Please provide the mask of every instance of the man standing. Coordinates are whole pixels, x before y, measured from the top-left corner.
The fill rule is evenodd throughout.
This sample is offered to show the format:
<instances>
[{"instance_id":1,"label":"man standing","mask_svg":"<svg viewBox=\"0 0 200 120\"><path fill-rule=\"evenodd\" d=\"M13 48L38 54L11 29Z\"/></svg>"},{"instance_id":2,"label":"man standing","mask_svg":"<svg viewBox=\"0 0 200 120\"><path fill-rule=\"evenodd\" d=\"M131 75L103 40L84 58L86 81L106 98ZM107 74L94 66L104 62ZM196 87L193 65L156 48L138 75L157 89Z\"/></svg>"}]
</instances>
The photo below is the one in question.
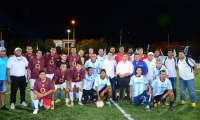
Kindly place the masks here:
<instances>
[{"instance_id":1,"label":"man standing","mask_svg":"<svg viewBox=\"0 0 200 120\"><path fill-rule=\"evenodd\" d=\"M85 62L90 59L92 54L94 53L94 49L93 48L89 48L88 54L85 55Z\"/></svg>"},{"instance_id":2,"label":"man standing","mask_svg":"<svg viewBox=\"0 0 200 120\"><path fill-rule=\"evenodd\" d=\"M144 60L147 59L147 56L143 54L143 48L139 47L141 48L138 48L138 53L140 57L140 60Z\"/></svg>"},{"instance_id":3,"label":"man standing","mask_svg":"<svg viewBox=\"0 0 200 120\"><path fill-rule=\"evenodd\" d=\"M180 96L181 101L180 104L185 104L186 96L186 88L187 86L190 95L190 99L192 103L191 107L196 107L196 103L197 101L195 87L194 78L198 73L198 69L197 65L193 59L186 57L185 53L182 51L180 52L179 53L179 59L177 61L178 66L179 70L180 82L180 86L181 98ZM194 66L194 71L193 69Z\"/></svg>"},{"instance_id":4,"label":"man standing","mask_svg":"<svg viewBox=\"0 0 200 120\"><path fill-rule=\"evenodd\" d=\"M78 62L83 63L81 61L81 57L77 54L76 53L76 49L77 48L73 47L71 49L71 56L70 54L67 58L68 63L69 61L70 68L74 68L76 66L76 62L80 61Z\"/></svg>"},{"instance_id":5,"label":"man standing","mask_svg":"<svg viewBox=\"0 0 200 120\"><path fill-rule=\"evenodd\" d=\"M115 60L112 60L112 54L110 51L108 54L108 59L107 59L103 62L102 69L105 69L106 71L107 76L109 77L112 88L112 99L116 101L115 95L116 93L116 83L115 76L116 68L117 64Z\"/></svg>"},{"instance_id":6,"label":"man standing","mask_svg":"<svg viewBox=\"0 0 200 120\"><path fill-rule=\"evenodd\" d=\"M61 64L66 64L68 70L69 67L70 69L69 62L67 60L67 56L64 52L62 55L61 53L61 60L57 62L57 68L60 68Z\"/></svg>"},{"instance_id":7,"label":"man standing","mask_svg":"<svg viewBox=\"0 0 200 120\"><path fill-rule=\"evenodd\" d=\"M173 56L172 53L173 55L173 51L172 50L168 50L167 56L168 55L164 60L163 58L163 65L168 69L169 75L169 80L171 80L173 91L175 99L176 102L177 93L176 90L176 70L177 66L176 68L177 64L176 66L176 60Z\"/></svg>"},{"instance_id":8,"label":"man standing","mask_svg":"<svg viewBox=\"0 0 200 120\"><path fill-rule=\"evenodd\" d=\"M104 61L105 61L106 57L105 55L104 57L104 53L103 49L99 49L99 53L98 51L99 55L97 55L97 59L101 64L102 66Z\"/></svg>"},{"instance_id":9,"label":"man standing","mask_svg":"<svg viewBox=\"0 0 200 120\"><path fill-rule=\"evenodd\" d=\"M5 97L6 87L7 78L6 71L6 67L8 60L8 58L6 56L6 51L5 47L0 47L0 91L1 105L1 110L8 110L8 109L5 105L5 98L6 96Z\"/></svg>"},{"instance_id":10,"label":"man standing","mask_svg":"<svg viewBox=\"0 0 200 120\"><path fill-rule=\"evenodd\" d=\"M33 53L33 49L32 46L27 45L26 52L28 52L22 55L23 56L27 59L28 62L35 57L36 57L36 54Z\"/></svg>"},{"instance_id":11,"label":"man standing","mask_svg":"<svg viewBox=\"0 0 200 120\"><path fill-rule=\"evenodd\" d=\"M156 49L154 53L154 59L156 60L160 58L159 55L160 57L160 50L158 49Z\"/></svg>"},{"instance_id":12,"label":"man standing","mask_svg":"<svg viewBox=\"0 0 200 120\"><path fill-rule=\"evenodd\" d=\"M124 53L124 48L121 44L119 47L119 52L115 57L115 61L116 59L117 65L121 60L122 62L123 56L123 55L125 52ZM130 57L128 55L128 60L130 60Z\"/></svg>"},{"instance_id":13,"label":"man standing","mask_svg":"<svg viewBox=\"0 0 200 120\"><path fill-rule=\"evenodd\" d=\"M25 91L26 85L26 81L25 74L27 65L28 67L28 62L26 58L22 56L22 49L20 48L16 48L14 51L15 55L9 58L8 60L7 69L8 83L11 84L11 90L10 99L11 109L15 109L16 97L17 91L19 86L20 92L20 97L21 101L20 102L22 106L27 106L27 104L25 102Z\"/></svg>"},{"instance_id":14,"label":"man standing","mask_svg":"<svg viewBox=\"0 0 200 120\"><path fill-rule=\"evenodd\" d=\"M115 60L115 56L116 56L115 52L115 48L113 46L112 48L111 46L110 51L112 54L112 59Z\"/></svg>"},{"instance_id":15,"label":"man standing","mask_svg":"<svg viewBox=\"0 0 200 120\"><path fill-rule=\"evenodd\" d=\"M128 49L128 53L130 57L130 61L133 62L134 61L134 57L133 50L134 49L130 48Z\"/></svg>"},{"instance_id":16,"label":"man standing","mask_svg":"<svg viewBox=\"0 0 200 120\"><path fill-rule=\"evenodd\" d=\"M163 65L162 66L162 61L159 59L156 60L156 65L157 66L153 67L152 71L152 75L153 79L154 80L158 79L160 76L160 72L161 70L165 70L166 72L166 76L168 79L168 72L167 68Z\"/></svg>"},{"instance_id":17,"label":"man standing","mask_svg":"<svg viewBox=\"0 0 200 120\"><path fill-rule=\"evenodd\" d=\"M123 99L124 90L124 86L126 88L127 96L127 103L130 104L130 95L129 97L130 93L129 84L130 80L130 76L133 72L133 64L129 61L128 60L128 54L123 54L123 60L118 63L116 70L116 72L118 79L120 91L120 101L118 102L122 103Z\"/></svg>"},{"instance_id":18,"label":"man standing","mask_svg":"<svg viewBox=\"0 0 200 120\"><path fill-rule=\"evenodd\" d=\"M131 75L135 75L136 74L135 71L136 73L136 68L139 67L143 68L142 69L142 75L146 76L148 72L148 68L145 62L141 60L140 59L139 53L138 55L137 52L134 56L134 61L132 63L134 67L133 74Z\"/></svg>"}]
</instances>

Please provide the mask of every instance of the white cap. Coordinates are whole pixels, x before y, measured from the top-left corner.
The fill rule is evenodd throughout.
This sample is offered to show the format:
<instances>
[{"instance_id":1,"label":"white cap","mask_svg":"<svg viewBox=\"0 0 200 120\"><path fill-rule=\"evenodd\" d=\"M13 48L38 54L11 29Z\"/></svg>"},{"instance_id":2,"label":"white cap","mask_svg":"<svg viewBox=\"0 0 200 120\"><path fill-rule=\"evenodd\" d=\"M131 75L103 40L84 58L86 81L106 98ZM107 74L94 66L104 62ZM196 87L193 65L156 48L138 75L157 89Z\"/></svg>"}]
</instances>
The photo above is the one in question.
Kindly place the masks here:
<instances>
[{"instance_id":1,"label":"white cap","mask_svg":"<svg viewBox=\"0 0 200 120\"><path fill-rule=\"evenodd\" d=\"M5 47L0 47L0 51L6 51Z\"/></svg>"},{"instance_id":2,"label":"white cap","mask_svg":"<svg viewBox=\"0 0 200 120\"><path fill-rule=\"evenodd\" d=\"M148 52L148 55L154 55L154 53L152 52Z\"/></svg>"},{"instance_id":3,"label":"white cap","mask_svg":"<svg viewBox=\"0 0 200 120\"><path fill-rule=\"evenodd\" d=\"M19 50L22 51L22 49L18 47L17 48L16 47L14 51L15 51Z\"/></svg>"}]
</instances>

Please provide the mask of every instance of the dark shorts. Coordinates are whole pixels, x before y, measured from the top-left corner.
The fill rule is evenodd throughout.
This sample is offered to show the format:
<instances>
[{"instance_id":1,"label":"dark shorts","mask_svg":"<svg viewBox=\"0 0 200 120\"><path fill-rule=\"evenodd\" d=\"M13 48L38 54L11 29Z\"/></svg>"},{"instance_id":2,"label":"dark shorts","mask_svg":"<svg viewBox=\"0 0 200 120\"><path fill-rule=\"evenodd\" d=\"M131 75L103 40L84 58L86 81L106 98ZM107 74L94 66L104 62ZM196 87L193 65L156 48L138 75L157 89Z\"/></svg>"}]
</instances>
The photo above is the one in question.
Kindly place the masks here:
<instances>
[{"instance_id":1,"label":"dark shorts","mask_svg":"<svg viewBox=\"0 0 200 120\"><path fill-rule=\"evenodd\" d=\"M82 102L84 104L86 104L89 96L91 97L89 98L93 98L93 97L96 92L93 88L89 90L87 90L83 89Z\"/></svg>"},{"instance_id":2,"label":"dark shorts","mask_svg":"<svg viewBox=\"0 0 200 120\"><path fill-rule=\"evenodd\" d=\"M154 99L153 103L158 103L163 95L167 93L168 91L169 90L165 90L162 94L155 96L154 95Z\"/></svg>"},{"instance_id":3,"label":"dark shorts","mask_svg":"<svg viewBox=\"0 0 200 120\"><path fill-rule=\"evenodd\" d=\"M99 92L99 96L102 92L102 91L106 89L107 87L107 85L105 85ZM105 93L104 96L108 94L106 93Z\"/></svg>"}]
</instances>

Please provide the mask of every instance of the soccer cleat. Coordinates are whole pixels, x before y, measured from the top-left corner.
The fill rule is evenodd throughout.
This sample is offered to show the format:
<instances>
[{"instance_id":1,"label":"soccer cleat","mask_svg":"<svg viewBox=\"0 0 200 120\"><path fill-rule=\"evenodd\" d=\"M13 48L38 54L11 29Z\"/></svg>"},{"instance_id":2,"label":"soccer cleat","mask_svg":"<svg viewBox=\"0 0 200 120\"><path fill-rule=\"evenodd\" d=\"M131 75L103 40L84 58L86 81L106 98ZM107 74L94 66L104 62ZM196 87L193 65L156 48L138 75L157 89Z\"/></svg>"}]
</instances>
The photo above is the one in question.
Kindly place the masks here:
<instances>
[{"instance_id":1,"label":"soccer cleat","mask_svg":"<svg viewBox=\"0 0 200 120\"><path fill-rule=\"evenodd\" d=\"M72 100L71 102L71 106L74 106L74 102Z\"/></svg>"},{"instance_id":2,"label":"soccer cleat","mask_svg":"<svg viewBox=\"0 0 200 120\"><path fill-rule=\"evenodd\" d=\"M81 106L83 106L82 102L80 101L77 103Z\"/></svg>"},{"instance_id":3,"label":"soccer cleat","mask_svg":"<svg viewBox=\"0 0 200 120\"><path fill-rule=\"evenodd\" d=\"M54 110L54 105L52 103L51 108L51 110Z\"/></svg>"},{"instance_id":4,"label":"soccer cleat","mask_svg":"<svg viewBox=\"0 0 200 120\"><path fill-rule=\"evenodd\" d=\"M185 103L184 99L183 101L182 99L180 102L181 105L184 105Z\"/></svg>"},{"instance_id":5,"label":"soccer cleat","mask_svg":"<svg viewBox=\"0 0 200 120\"><path fill-rule=\"evenodd\" d=\"M169 107L169 110L175 112L175 108L173 107Z\"/></svg>"},{"instance_id":6,"label":"soccer cleat","mask_svg":"<svg viewBox=\"0 0 200 120\"><path fill-rule=\"evenodd\" d=\"M2 108L1 106L1 110L10 110L4 105Z\"/></svg>"},{"instance_id":7,"label":"soccer cleat","mask_svg":"<svg viewBox=\"0 0 200 120\"><path fill-rule=\"evenodd\" d=\"M62 102L60 101L62 100L58 99L54 102L57 103Z\"/></svg>"},{"instance_id":8,"label":"soccer cleat","mask_svg":"<svg viewBox=\"0 0 200 120\"><path fill-rule=\"evenodd\" d=\"M150 111L150 108L146 106L146 108L145 106L146 111Z\"/></svg>"},{"instance_id":9,"label":"soccer cleat","mask_svg":"<svg viewBox=\"0 0 200 120\"><path fill-rule=\"evenodd\" d=\"M25 107L28 105L23 101L20 105L24 106Z\"/></svg>"},{"instance_id":10,"label":"soccer cleat","mask_svg":"<svg viewBox=\"0 0 200 120\"><path fill-rule=\"evenodd\" d=\"M71 107L71 105L67 103L68 104L64 104L68 107Z\"/></svg>"},{"instance_id":11,"label":"soccer cleat","mask_svg":"<svg viewBox=\"0 0 200 120\"><path fill-rule=\"evenodd\" d=\"M15 107L14 103L11 103L11 109L15 109Z\"/></svg>"},{"instance_id":12,"label":"soccer cleat","mask_svg":"<svg viewBox=\"0 0 200 120\"><path fill-rule=\"evenodd\" d=\"M191 107L196 107L196 103L193 103L192 102Z\"/></svg>"},{"instance_id":13,"label":"soccer cleat","mask_svg":"<svg viewBox=\"0 0 200 120\"><path fill-rule=\"evenodd\" d=\"M165 104L163 105L169 106L169 105L166 101L162 103Z\"/></svg>"},{"instance_id":14,"label":"soccer cleat","mask_svg":"<svg viewBox=\"0 0 200 120\"><path fill-rule=\"evenodd\" d=\"M38 113L38 109L34 109L33 114L37 114Z\"/></svg>"},{"instance_id":15,"label":"soccer cleat","mask_svg":"<svg viewBox=\"0 0 200 120\"><path fill-rule=\"evenodd\" d=\"M112 102L108 101L105 103L109 105L107 106L111 106L111 103Z\"/></svg>"},{"instance_id":16,"label":"soccer cleat","mask_svg":"<svg viewBox=\"0 0 200 120\"><path fill-rule=\"evenodd\" d=\"M35 108L34 103L32 101L31 106L33 108Z\"/></svg>"}]
</instances>

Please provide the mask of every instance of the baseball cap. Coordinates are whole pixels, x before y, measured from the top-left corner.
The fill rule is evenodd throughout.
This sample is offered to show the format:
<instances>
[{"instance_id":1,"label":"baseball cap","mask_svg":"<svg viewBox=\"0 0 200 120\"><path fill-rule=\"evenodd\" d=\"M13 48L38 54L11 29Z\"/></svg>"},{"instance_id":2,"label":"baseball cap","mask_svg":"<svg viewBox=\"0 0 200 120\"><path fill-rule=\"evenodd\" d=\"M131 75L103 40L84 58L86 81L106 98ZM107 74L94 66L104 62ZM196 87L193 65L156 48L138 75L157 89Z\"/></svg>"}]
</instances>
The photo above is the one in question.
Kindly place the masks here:
<instances>
[{"instance_id":1,"label":"baseball cap","mask_svg":"<svg viewBox=\"0 0 200 120\"><path fill-rule=\"evenodd\" d=\"M154 55L154 53L152 52L148 52L148 55Z\"/></svg>"},{"instance_id":2,"label":"baseball cap","mask_svg":"<svg viewBox=\"0 0 200 120\"><path fill-rule=\"evenodd\" d=\"M0 47L0 51L6 51L5 47Z\"/></svg>"},{"instance_id":3,"label":"baseball cap","mask_svg":"<svg viewBox=\"0 0 200 120\"><path fill-rule=\"evenodd\" d=\"M15 51L19 50L22 51L22 49L18 47L17 48L16 47L14 51Z\"/></svg>"}]
</instances>

